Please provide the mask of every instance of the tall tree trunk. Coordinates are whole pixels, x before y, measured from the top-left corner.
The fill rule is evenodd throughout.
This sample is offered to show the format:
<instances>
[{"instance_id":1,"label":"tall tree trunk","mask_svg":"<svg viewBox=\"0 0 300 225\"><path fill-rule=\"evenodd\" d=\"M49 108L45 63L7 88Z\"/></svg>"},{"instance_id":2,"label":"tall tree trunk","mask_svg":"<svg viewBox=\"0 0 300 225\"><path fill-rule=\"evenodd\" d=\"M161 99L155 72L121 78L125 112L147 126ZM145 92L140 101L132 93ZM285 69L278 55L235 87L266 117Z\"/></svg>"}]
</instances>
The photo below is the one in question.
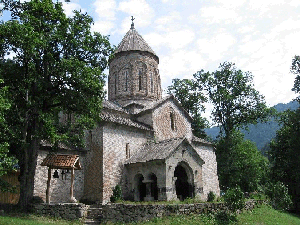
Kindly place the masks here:
<instances>
[{"instance_id":1,"label":"tall tree trunk","mask_svg":"<svg viewBox=\"0 0 300 225\"><path fill-rule=\"evenodd\" d=\"M22 150L18 156L19 163L20 167L20 196L18 204L21 210L26 211L28 205L31 201L33 197L34 191L34 180L37 161L38 152L40 140L37 136L38 131L39 127L38 116L39 115L35 114L32 122L30 123L28 118L28 125L26 131L24 128L24 135L23 133L24 140L24 144Z\"/></svg>"}]
</instances>

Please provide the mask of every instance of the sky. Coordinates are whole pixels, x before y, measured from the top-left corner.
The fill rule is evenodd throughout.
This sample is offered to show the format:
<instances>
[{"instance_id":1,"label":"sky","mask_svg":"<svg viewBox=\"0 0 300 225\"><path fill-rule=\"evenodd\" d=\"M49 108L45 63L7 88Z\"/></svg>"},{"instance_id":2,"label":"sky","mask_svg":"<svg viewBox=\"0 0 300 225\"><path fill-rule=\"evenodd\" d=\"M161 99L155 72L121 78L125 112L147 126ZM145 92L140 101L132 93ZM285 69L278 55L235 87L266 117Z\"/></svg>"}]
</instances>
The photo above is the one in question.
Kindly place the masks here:
<instances>
[{"instance_id":1,"label":"sky","mask_svg":"<svg viewBox=\"0 0 300 225\"><path fill-rule=\"evenodd\" d=\"M265 98L268 106L272 106L278 103L287 103L297 96L291 91L295 77L290 71L293 56L300 54L300 0L171 0L71 0L71 3L63 3L66 14L72 17L72 11L80 9L93 17L94 21L93 30L105 35L110 35L110 43L117 46L130 28L132 15L135 19L134 24L136 29L159 57L160 61L159 67L162 84L162 88L166 89L172 82L173 78L192 78L192 75L201 69L212 72L218 69L219 65L225 61L234 62L237 68L243 71L250 71L254 77L254 86Z\"/></svg>"}]
</instances>

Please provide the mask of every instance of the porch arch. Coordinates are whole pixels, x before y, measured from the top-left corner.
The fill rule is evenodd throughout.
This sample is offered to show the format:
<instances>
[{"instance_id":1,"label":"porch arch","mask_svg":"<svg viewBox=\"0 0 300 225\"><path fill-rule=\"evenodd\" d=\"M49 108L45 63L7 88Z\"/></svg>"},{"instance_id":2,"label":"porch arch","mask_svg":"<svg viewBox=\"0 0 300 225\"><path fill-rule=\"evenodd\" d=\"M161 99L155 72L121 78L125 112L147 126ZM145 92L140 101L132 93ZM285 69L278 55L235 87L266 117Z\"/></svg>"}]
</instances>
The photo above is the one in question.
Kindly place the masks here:
<instances>
[{"instance_id":1,"label":"porch arch","mask_svg":"<svg viewBox=\"0 0 300 225\"><path fill-rule=\"evenodd\" d=\"M191 168L186 162L182 161L180 162L179 162L175 168L174 175L176 182L175 180L175 184L176 194L178 199L183 200L189 197L192 198L195 196L194 193L194 179L193 172Z\"/></svg>"}]
</instances>

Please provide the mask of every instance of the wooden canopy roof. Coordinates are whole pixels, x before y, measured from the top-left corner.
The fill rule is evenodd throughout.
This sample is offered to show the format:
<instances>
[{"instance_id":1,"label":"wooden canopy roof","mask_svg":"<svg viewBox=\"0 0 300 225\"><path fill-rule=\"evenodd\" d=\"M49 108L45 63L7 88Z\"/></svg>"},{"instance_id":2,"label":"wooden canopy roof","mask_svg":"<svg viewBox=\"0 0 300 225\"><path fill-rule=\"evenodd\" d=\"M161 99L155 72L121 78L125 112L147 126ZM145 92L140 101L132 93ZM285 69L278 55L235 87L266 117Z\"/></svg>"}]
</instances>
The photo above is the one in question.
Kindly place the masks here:
<instances>
[{"instance_id":1,"label":"wooden canopy roof","mask_svg":"<svg viewBox=\"0 0 300 225\"><path fill-rule=\"evenodd\" d=\"M74 168L76 170L80 170L81 168L81 167L78 155L60 154L48 154L41 164L41 166L48 166L49 168L56 169L70 169Z\"/></svg>"}]
</instances>

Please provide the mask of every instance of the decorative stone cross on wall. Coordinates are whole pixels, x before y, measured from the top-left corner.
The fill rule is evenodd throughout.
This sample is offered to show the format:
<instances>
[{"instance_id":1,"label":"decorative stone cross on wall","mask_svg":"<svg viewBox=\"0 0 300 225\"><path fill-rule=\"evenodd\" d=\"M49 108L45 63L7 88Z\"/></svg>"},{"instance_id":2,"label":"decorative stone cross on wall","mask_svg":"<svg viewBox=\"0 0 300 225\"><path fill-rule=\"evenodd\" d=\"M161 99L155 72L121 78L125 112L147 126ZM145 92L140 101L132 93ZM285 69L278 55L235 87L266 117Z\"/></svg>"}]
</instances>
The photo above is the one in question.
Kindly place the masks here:
<instances>
[{"instance_id":1,"label":"decorative stone cross on wall","mask_svg":"<svg viewBox=\"0 0 300 225\"><path fill-rule=\"evenodd\" d=\"M73 190L74 188L74 170L80 170L81 168L78 155L57 154L48 154L41 164L41 166L47 166L48 168L48 176L46 194L46 203L50 203L50 189L51 173L51 169L70 169L71 171L71 178L70 197L70 202L74 203L78 201L75 199Z\"/></svg>"}]
</instances>

